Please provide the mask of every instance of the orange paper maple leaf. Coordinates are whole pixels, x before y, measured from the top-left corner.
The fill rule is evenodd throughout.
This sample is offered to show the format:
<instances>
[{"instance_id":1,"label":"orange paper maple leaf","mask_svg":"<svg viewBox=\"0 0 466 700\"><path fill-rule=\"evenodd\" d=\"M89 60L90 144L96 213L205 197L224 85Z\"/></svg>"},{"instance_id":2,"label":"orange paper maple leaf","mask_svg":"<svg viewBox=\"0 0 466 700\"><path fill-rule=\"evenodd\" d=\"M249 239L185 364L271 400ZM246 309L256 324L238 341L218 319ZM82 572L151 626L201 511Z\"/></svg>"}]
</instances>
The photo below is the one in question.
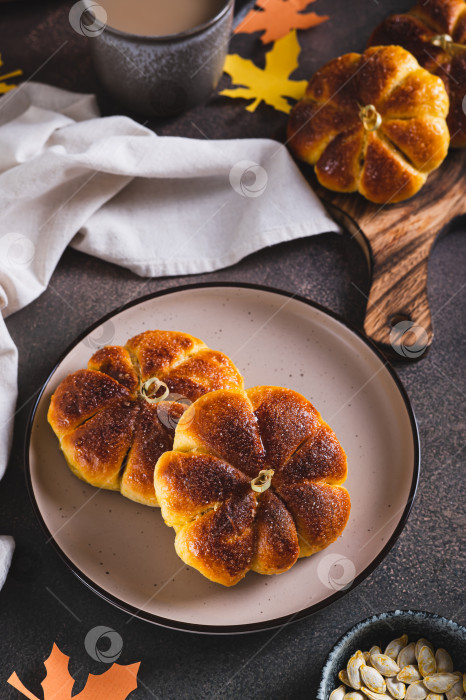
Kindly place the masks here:
<instances>
[{"instance_id":1,"label":"orange paper maple leaf","mask_svg":"<svg viewBox=\"0 0 466 700\"><path fill-rule=\"evenodd\" d=\"M294 29L307 29L318 25L327 20L329 16L319 16L315 12L303 13L315 0L257 0L256 5L260 10L252 9L235 29L235 33L251 33L265 30L261 38L264 44L280 39Z\"/></svg>"},{"instance_id":2,"label":"orange paper maple leaf","mask_svg":"<svg viewBox=\"0 0 466 700\"><path fill-rule=\"evenodd\" d=\"M140 663L133 664L125 666L114 663L106 672L97 676L89 674L85 688L79 693L72 697L71 693L75 682L68 670L69 657L62 653L54 643L50 656L44 663L47 670L46 678L42 682L44 694L44 700L125 700L131 692L137 688L137 675ZM7 681L30 700L40 700L25 687L14 672Z\"/></svg>"}]
</instances>

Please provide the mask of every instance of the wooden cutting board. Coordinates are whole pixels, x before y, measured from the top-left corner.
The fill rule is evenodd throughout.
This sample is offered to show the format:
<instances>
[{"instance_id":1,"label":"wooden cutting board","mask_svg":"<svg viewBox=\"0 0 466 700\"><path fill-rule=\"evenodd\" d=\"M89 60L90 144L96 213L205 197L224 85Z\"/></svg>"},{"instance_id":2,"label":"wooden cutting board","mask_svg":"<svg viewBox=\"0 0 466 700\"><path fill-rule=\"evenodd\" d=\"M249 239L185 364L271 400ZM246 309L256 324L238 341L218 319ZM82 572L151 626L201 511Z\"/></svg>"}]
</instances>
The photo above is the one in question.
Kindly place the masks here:
<instances>
[{"instance_id":1,"label":"wooden cutting board","mask_svg":"<svg viewBox=\"0 0 466 700\"><path fill-rule=\"evenodd\" d=\"M466 215L466 149L452 151L439 169L430 175L425 186L414 198L398 204L378 205L369 202L358 194L342 194L331 192L319 186L318 193L332 215L362 246L370 268L371 282L364 323L365 334L380 346L386 354L401 359L420 359L432 343L433 331L427 289L429 255L439 234L448 230L460 216Z\"/></svg>"}]
</instances>

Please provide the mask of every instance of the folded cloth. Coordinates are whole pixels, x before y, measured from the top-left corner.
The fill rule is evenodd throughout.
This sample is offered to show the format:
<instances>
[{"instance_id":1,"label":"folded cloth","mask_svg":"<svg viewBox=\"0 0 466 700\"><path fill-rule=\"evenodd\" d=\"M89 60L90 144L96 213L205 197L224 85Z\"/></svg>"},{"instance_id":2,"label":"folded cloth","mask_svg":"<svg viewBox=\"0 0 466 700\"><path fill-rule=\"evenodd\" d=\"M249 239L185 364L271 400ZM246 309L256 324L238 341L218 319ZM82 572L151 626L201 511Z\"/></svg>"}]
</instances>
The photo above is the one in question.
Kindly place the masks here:
<instances>
[{"instance_id":1,"label":"folded cloth","mask_svg":"<svg viewBox=\"0 0 466 700\"><path fill-rule=\"evenodd\" d=\"M125 116L100 117L94 96L71 93L42 84L28 82L0 98L0 306L3 318L28 304L44 290L65 248L69 245L78 250L122 266L142 276L182 275L206 272L224 267L265 246L338 229L306 182L284 146L269 139L253 139L209 141L175 137L161 137ZM4 472L8 456L17 390L17 352L4 323L0 318L0 479Z\"/></svg>"},{"instance_id":2,"label":"folded cloth","mask_svg":"<svg viewBox=\"0 0 466 700\"><path fill-rule=\"evenodd\" d=\"M1 589L6 579L7 574L10 566L13 553L15 546L13 538L9 536L0 536L0 589Z\"/></svg>"}]
</instances>

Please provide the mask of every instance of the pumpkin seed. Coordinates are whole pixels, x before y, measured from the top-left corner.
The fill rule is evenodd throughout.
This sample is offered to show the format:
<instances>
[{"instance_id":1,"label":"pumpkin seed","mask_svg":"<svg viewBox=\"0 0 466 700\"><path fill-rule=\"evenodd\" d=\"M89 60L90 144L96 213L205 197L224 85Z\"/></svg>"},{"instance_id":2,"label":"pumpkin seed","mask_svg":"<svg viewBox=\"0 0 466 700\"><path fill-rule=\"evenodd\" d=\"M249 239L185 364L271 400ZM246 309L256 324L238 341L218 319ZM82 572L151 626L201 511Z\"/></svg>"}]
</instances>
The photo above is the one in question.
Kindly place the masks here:
<instances>
[{"instance_id":1,"label":"pumpkin seed","mask_svg":"<svg viewBox=\"0 0 466 700\"><path fill-rule=\"evenodd\" d=\"M369 700L390 700L390 696L389 696L384 693L381 694L373 691L363 686L361 689L365 696L369 698L371 699Z\"/></svg>"},{"instance_id":2,"label":"pumpkin seed","mask_svg":"<svg viewBox=\"0 0 466 700\"><path fill-rule=\"evenodd\" d=\"M346 693L344 697L344 700L364 700L364 697L360 692L356 691L351 691L347 693Z\"/></svg>"},{"instance_id":3,"label":"pumpkin seed","mask_svg":"<svg viewBox=\"0 0 466 700\"><path fill-rule=\"evenodd\" d=\"M418 665L409 665L404 667L397 675L397 680L404 682L409 684L417 681L422 680L422 677L417 666Z\"/></svg>"},{"instance_id":4,"label":"pumpkin seed","mask_svg":"<svg viewBox=\"0 0 466 700\"><path fill-rule=\"evenodd\" d=\"M453 671L453 662L451 657L449 653L443 648L439 648L435 653L435 657L437 672L444 672L448 673Z\"/></svg>"},{"instance_id":5,"label":"pumpkin seed","mask_svg":"<svg viewBox=\"0 0 466 700\"><path fill-rule=\"evenodd\" d=\"M371 655L377 653L381 654L381 648L377 645L375 645L370 648L369 653Z\"/></svg>"},{"instance_id":6,"label":"pumpkin seed","mask_svg":"<svg viewBox=\"0 0 466 700\"><path fill-rule=\"evenodd\" d=\"M417 660L422 647L425 646L430 647L433 652L434 648L431 642L424 638L420 638L416 643L415 648L415 655Z\"/></svg>"},{"instance_id":7,"label":"pumpkin seed","mask_svg":"<svg viewBox=\"0 0 466 700\"><path fill-rule=\"evenodd\" d=\"M340 685L339 687L333 690L329 697L329 700L343 700L344 698L346 693L346 689L344 685Z\"/></svg>"},{"instance_id":8,"label":"pumpkin seed","mask_svg":"<svg viewBox=\"0 0 466 700\"><path fill-rule=\"evenodd\" d=\"M350 686L349 680L348 678L346 669L341 669L343 670L339 671L338 676L339 679L344 685L349 686Z\"/></svg>"},{"instance_id":9,"label":"pumpkin seed","mask_svg":"<svg viewBox=\"0 0 466 700\"><path fill-rule=\"evenodd\" d=\"M416 664L415 643L411 642L400 651L397 658L397 663L402 670L405 666Z\"/></svg>"},{"instance_id":10,"label":"pumpkin seed","mask_svg":"<svg viewBox=\"0 0 466 700\"><path fill-rule=\"evenodd\" d=\"M463 679L462 683L464 692L466 693L466 673L463 674Z\"/></svg>"},{"instance_id":11,"label":"pumpkin seed","mask_svg":"<svg viewBox=\"0 0 466 700\"><path fill-rule=\"evenodd\" d=\"M406 692L406 687L404 683L395 679L396 678L392 677L386 679L387 690L392 696L396 700L404 700Z\"/></svg>"},{"instance_id":12,"label":"pumpkin seed","mask_svg":"<svg viewBox=\"0 0 466 700\"><path fill-rule=\"evenodd\" d=\"M352 687L350 685L350 684L346 669L342 669L338 674L338 677L339 679L344 685Z\"/></svg>"},{"instance_id":13,"label":"pumpkin seed","mask_svg":"<svg viewBox=\"0 0 466 700\"><path fill-rule=\"evenodd\" d=\"M371 654L371 661L373 666L384 676L389 677L394 676L401 670L397 664L393 659L388 656L384 654Z\"/></svg>"},{"instance_id":14,"label":"pumpkin seed","mask_svg":"<svg viewBox=\"0 0 466 700\"><path fill-rule=\"evenodd\" d=\"M405 696L405 700L424 700L427 696L429 692L421 680L411 683L408 688Z\"/></svg>"},{"instance_id":15,"label":"pumpkin seed","mask_svg":"<svg viewBox=\"0 0 466 700\"><path fill-rule=\"evenodd\" d=\"M365 660L364 656L361 651L357 650L351 657L348 662L347 667L347 674L349 681L350 686L358 691L361 687L360 670L361 666L365 665Z\"/></svg>"},{"instance_id":16,"label":"pumpkin seed","mask_svg":"<svg viewBox=\"0 0 466 700\"><path fill-rule=\"evenodd\" d=\"M408 637L405 633L401 637L393 640L388 644L384 652L384 653L395 661L396 661L399 654L401 650L407 645L408 641Z\"/></svg>"},{"instance_id":17,"label":"pumpkin seed","mask_svg":"<svg viewBox=\"0 0 466 700\"><path fill-rule=\"evenodd\" d=\"M447 700L456 700L457 697L462 698L464 697L463 686L461 679L457 681L450 690L446 691L446 696Z\"/></svg>"},{"instance_id":18,"label":"pumpkin seed","mask_svg":"<svg viewBox=\"0 0 466 700\"><path fill-rule=\"evenodd\" d=\"M457 676L451 673L436 673L425 677L423 681L427 688L432 691L438 693L444 693L452 688L458 680Z\"/></svg>"},{"instance_id":19,"label":"pumpkin seed","mask_svg":"<svg viewBox=\"0 0 466 700\"><path fill-rule=\"evenodd\" d=\"M360 667L360 675L362 680L362 684L369 689L376 693L384 694L386 690L386 683L383 677L375 668L366 665Z\"/></svg>"},{"instance_id":20,"label":"pumpkin seed","mask_svg":"<svg viewBox=\"0 0 466 700\"><path fill-rule=\"evenodd\" d=\"M444 696L443 694L429 693L426 699L427 700L444 700Z\"/></svg>"},{"instance_id":21,"label":"pumpkin seed","mask_svg":"<svg viewBox=\"0 0 466 700\"><path fill-rule=\"evenodd\" d=\"M434 653L432 649L427 646L422 646L419 652L418 659L418 667L421 674L424 677L431 675L436 673L436 665Z\"/></svg>"}]
</instances>

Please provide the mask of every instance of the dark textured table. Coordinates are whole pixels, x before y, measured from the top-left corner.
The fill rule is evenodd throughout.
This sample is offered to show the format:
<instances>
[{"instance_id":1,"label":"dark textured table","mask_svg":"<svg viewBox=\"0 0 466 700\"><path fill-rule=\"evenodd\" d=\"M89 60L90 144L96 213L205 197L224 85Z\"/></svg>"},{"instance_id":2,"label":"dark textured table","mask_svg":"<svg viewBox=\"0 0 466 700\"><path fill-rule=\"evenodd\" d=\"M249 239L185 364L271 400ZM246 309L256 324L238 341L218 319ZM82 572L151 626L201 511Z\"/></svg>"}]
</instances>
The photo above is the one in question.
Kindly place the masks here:
<instances>
[{"instance_id":1,"label":"dark textured table","mask_svg":"<svg viewBox=\"0 0 466 700\"><path fill-rule=\"evenodd\" d=\"M11 462L0 486L0 532L14 535L16 544L13 566L0 597L0 698L20 698L20 694L5 683L13 669L36 696L42 697L40 683L45 674L43 664L54 640L71 659L70 669L77 681L75 691L82 688L89 672L102 673L104 665L90 659L83 645L87 631L103 624L120 632L125 643L119 663L141 662L139 689L130 696L137 698L315 698L320 669L331 646L354 623L372 613L397 608L424 609L466 623L465 570L464 430L464 364L465 240L459 228L438 240L429 266L429 293L435 329L434 347L419 363L395 366L410 395L419 424L422 447L421 483L410 517L398 541L381 565L361 584L331 606L304 620L273 631L229 637L212 637L172 631L129 618L87 589L70 571L47 542L34 516L25 485L23 446L27 420L37 390L66 346L92 322L122 303L149 292L195 281L241 281L275 286L304 295L337 312L354 325L361 328L369 282L365 260L355 241L346 236L324 235L262 250L228 269L196 277L142 279L124 270L70 250L65 252L46 292L28 307L8 319L7 325L19 349L19 397ZM0 47L7 71L21 66L26 77L78 91L98 91L85 42L68 25L68 6L60 2L16 2L0 4ZM316 0L315 10L332 16L329 22L301 36L304 62L295 77L304 78L335 54L362 49L371 29L387 12L410 7L410 0L353 0ZM265 137L283 139L286 115L263 106L251 115L235 102L214 96L210 103L176 119L150 124L161 134L177 134L196 138ZM256 44L250 37L234 37L233 46L246 56ZM102 96L102 109L109 114L116 109Z\"/></svg>"}]
</instances>

